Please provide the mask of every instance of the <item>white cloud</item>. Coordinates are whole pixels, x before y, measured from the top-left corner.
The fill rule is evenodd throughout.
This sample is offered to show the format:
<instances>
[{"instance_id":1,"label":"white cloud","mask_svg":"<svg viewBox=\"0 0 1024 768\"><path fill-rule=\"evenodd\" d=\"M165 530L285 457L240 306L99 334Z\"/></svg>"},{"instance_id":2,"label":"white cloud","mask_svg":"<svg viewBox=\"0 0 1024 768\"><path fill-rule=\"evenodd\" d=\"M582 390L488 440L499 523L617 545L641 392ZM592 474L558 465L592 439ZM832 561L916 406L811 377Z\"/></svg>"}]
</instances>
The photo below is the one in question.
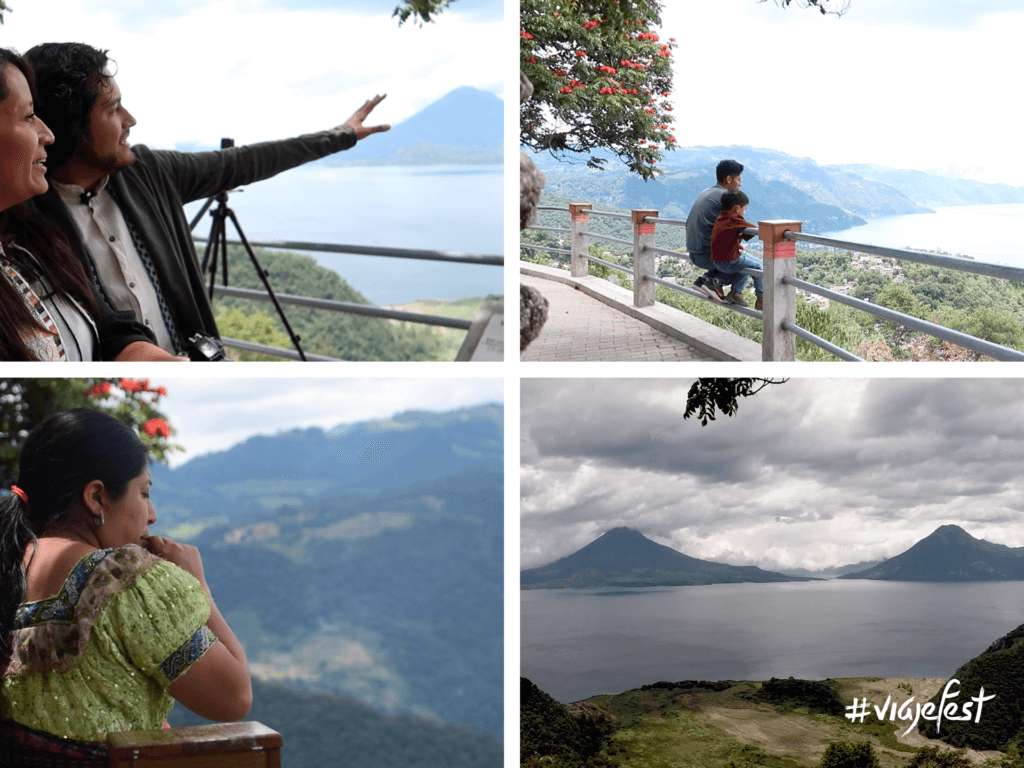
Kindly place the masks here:
<instances>
[{"instance_id":1,"label":"white cloud","mask_svg":"<svg viewBox=\"0 0 1024 768\"><path fill-rule=\"evenodd\" d=\"M667 4L663 17L662 35L676 37L681 43L676 53L677 137L682 146L739 144L771 148L824 163L871 162L901 168L930 169L953 165L984 167L983 179L1024 185L1024 163L1016 149L1016 106L1001 74L1018 71L1016 42L1024 32L1024 16L1018 4L1005 0L950 4L940 13L919 3L894 15L890 1L852 0L850 12L841 18L822 16L814 11L746 0L718 0L714 3Z\"/></svg>"},{"instance_id":2,"label":"white cloud","mask_svg":"<svg viewBox=\"0 0 1024 768\"><path fill-rule=\"evenodd\" d=\"M166 148L192 139L216 146L221 136L233 136L241 143L280 138L330 128L344 121L371 95L387 92L389 98L377 109L373 121L397 124L458 86L470 85L502 95L503 67L493 46L501 31L500 21L474 22L471 15L459 13L457 4L427 26L399 25L388 13L368 16L342 10L259 10L233 0L180 5L177 16L118 14L94 9L84 0L55 0L44 3L20 3L4 22L5 44L23 51L40 42L73 40L108 49L118 65L118 81L128 107L139 121L132 140Z\"/></svg>"}]
</instances>

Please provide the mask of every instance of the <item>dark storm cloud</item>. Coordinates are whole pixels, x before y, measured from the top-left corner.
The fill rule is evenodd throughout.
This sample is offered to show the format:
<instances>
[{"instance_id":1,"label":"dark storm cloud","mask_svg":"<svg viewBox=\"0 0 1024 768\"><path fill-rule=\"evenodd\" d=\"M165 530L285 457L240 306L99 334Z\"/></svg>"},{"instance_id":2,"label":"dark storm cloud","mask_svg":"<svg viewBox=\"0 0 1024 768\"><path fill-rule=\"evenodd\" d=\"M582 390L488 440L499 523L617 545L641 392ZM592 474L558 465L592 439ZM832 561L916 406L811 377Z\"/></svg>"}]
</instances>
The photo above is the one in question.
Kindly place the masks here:
<instances>
[{"instance_id":1,"label":"dark storm cloud","mask_svg":"<svg viewBox=\"0 0 1024 768\"><path fill-rule=\"evenodd\" d=\"M883 531L897 531L911 542L931 532L939 521L984 527L990 540L1016 545L1018 514L1024 502L1017 478L1024 448L1024 384L1014 379L795 379L740 401L736 417L719 417L706 427L681 417L690 380L523 380L521 387L522 533L524 566L544 563L575 550L615 525L628 525L673 545L697 543L712 555L725 551L747 558L797 558L796 550L819 537L840 552L845 538L864 547L898 546ZM552 523L560 528L556 542L545 533Z\"/></svg>"}]
</instances>

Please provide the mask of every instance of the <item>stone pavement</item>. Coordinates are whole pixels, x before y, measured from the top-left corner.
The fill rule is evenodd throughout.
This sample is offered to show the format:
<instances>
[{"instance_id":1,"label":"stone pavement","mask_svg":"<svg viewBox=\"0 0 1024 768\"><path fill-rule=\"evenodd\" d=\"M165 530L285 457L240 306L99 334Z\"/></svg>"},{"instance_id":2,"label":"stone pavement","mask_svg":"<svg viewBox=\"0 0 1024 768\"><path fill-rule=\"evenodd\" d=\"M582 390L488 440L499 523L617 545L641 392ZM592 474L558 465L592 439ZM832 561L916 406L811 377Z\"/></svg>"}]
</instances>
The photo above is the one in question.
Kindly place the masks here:
<instances>
[{"instance_id":1,"label":"stone pavement","mask_svg":"<svg viewBox=\"0 0 1024 768\"><path fill-rule=\"evenodd\" d=\"M640 321L626 315L573 287L556 281L520 274L520 283L539 289L549 302L548 318L540 334L521 354L522 362L571 361L714 361L707 354L663 333Z\"/></svg>"}]
</instances>

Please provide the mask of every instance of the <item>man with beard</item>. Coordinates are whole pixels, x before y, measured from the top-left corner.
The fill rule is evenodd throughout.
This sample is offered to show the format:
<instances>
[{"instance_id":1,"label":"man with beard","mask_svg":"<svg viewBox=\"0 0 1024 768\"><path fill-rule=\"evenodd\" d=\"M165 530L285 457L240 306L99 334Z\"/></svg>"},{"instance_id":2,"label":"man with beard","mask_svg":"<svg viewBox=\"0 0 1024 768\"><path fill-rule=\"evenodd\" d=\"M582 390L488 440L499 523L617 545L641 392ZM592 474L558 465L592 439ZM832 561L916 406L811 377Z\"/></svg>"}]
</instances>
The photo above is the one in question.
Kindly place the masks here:
<instances>
[{"instance_id":1,"label":"man with beard","mask_svg":"<svg viewBox=\"0 0 1024 768\"><path fill-rule=\"evenodd\" d=\"M35 111L57 137L48 151L49 192L34 199L39 210L62 228L82 262L99 300L114 309L130 309L153 332L157 345L173 355L188 355L190 351L189 339L196 334L218 335L191 234L182 206L190 201L212 197L238 186L269 178L282 171L354 146L364 136L390 129L387 125L367 127L362 124L383 96L367 101L349 120L333 129L294 138L211 152L183 153L130 146L128 136L136 121L123 104L120 90L108 67L108 53L79 43L48 43L34 47L24 55L35 71L37 88Z\"/></svg>"}]
</instances>

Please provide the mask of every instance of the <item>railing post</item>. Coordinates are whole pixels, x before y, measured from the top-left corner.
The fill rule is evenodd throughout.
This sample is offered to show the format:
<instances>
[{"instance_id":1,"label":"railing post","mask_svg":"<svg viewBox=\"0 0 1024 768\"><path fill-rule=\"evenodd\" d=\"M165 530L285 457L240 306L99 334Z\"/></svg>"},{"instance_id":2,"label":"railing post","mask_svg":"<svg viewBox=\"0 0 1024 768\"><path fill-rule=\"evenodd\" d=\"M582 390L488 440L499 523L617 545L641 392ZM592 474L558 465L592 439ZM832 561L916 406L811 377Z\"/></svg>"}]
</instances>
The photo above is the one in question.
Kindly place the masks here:
<instances>
[{"instance_id":1,"label":"railing post","mask_svg":"<svg viewBox=\"0 0 1024 768\"><path fill-rule=\"evenodd\" d=\"M645 222L646 217L657 218L658 210L635 210L631 211L634 235L634 251L633 255L634 271L633 281L634 289L634 307L641 307L652 306L655 302L655 292L656 284L644 280L644 274L654 274L656 252L645 249L645 245L654 245L656 224Z\"/></svg>"},{"instance_id":2,"label":"railing post","mask_svg":"<svg viewBox=\"0 0 1024 768\"><path fill-rule=\"evenodd\" d=\"M796 287L781 282L785 276L796 277L796 246L794 242L784 240L784 231L801 232L802 221L771 220L758 222L759 236L763 244L764 290L762 358L766 361L796 361L796 335L782 328L783 322L796 323Z\"/></svg>"},{"instance_id":3,"label":"railing post","mask_svg":"<svg viewBox=\"0 0 1024 768\"><path fill-rule=\"evenodd\" d=\"M592 208L592 204L576 203L570 203L569 208L571 219L570 229L571 233L570 243L571 251L571 257L570 264L572 277L582 277L588 274L588 262L587 258L589 245L588 231L589 213Z\"/></svg>"}]
</instances>

